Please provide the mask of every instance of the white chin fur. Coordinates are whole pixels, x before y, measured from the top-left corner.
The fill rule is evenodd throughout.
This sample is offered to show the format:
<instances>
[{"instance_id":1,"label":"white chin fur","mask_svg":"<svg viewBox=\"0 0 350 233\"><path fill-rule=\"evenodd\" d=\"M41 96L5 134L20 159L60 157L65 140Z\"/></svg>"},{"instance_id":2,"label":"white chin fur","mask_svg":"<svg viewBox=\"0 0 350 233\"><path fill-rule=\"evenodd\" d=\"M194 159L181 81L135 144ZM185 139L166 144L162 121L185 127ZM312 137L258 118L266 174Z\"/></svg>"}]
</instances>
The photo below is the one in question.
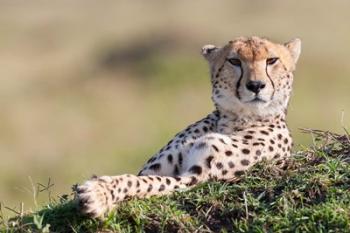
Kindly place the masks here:
<instances>
[{"instance_id":1,"label":"white chin fur","mask_svg":"<svg viewBox=\"0 0 350 233\"><path fill-rule=\"evenodd\" d=\"M262 117L270 115L276 115L282 112L284 107L279 104L278 104L273 101L269 101L265 103L263 102L250 102L246 103L238 99L234 96L227 97L217 98L214 96L213 98L214 102L218 104L220 107L229 112L235 113L241 117L245 116L249 118L255 116Z\"/></svg>"}]
</instances>

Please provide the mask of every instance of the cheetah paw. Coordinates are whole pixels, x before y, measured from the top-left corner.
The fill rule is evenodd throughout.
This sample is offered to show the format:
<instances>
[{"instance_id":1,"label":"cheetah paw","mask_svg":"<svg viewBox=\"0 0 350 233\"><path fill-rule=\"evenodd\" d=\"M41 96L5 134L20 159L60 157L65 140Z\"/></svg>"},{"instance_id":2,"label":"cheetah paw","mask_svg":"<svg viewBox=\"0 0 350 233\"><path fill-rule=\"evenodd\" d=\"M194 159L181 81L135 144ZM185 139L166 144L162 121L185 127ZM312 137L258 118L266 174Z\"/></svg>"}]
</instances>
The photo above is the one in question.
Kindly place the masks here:
<instances>
[{"instance_id":1,"label":"cheetah paw","mask_svg":"<svg viewBox=\"0 0 350 233\"><path fill-rule=\"evenodd\" d=\"M85 182L84 184L80 185L76 188L77 196L78 203L80 212L83 214L93 218L103 217L106 212L110 209L108 198L106 197L104 185L100 185L107 180L99 178L97 179L92 179Z\"/></svg>"}]
</instances>

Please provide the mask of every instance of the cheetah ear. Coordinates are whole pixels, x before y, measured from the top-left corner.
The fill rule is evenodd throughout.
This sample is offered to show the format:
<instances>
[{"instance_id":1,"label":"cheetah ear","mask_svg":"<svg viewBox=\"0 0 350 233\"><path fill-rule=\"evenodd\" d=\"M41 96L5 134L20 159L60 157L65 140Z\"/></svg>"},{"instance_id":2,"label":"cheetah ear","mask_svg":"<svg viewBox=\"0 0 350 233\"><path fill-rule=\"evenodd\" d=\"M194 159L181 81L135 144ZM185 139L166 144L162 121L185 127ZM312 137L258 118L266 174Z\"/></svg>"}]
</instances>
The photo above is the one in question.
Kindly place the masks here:
<instances>
[{"instance_id":1,"label":"cheetah ear","mask_svg":"<svg viewBox=\"0 0 350 233\"><path fill-rule=\"evenodd\" d=\"M284 44L284 45L289 51L292 56L295 65L297 63L301 50L301 40L298 38L296 38L292 40Z\"/></svg>"},{"instance_id":2,"label":"cheetah ear","mask_svg":"<svg viewBox=\"0 0 350 233\"><path fill-rule=\"evenodd\" d=\"M217 52L220 48L217 47L213 45L204 45L202 48L201 52L203 56L206 60L210 62L214 59L216 54L217 54Z\"/></svg>"}]
</instances>

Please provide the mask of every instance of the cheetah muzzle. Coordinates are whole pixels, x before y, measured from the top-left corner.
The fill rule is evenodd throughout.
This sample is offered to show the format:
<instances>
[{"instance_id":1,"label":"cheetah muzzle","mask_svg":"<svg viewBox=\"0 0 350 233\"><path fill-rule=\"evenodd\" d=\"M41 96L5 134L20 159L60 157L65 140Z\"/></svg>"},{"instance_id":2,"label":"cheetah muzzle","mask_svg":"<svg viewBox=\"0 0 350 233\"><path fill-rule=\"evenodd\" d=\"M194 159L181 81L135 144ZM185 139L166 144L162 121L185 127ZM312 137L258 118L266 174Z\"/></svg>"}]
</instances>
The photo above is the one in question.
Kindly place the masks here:
<instances>
[{"instance_id":1,"label":"cheetah muzzle","mask_svg":"<svg viewBox=\"0 0 350 233\"><path fill-rule=\"evenodd\" d=\"M92 217L102 217L116 206L119 202L131 197L148 197L154 195L164 195L180 189L188 188L209 180L218 180L229 181L236 180L249 168L262 159L273 160L282 160L291 155L292 140L286 122L286 112L292 88L293 74L301 49L301 43L298 38L284 44L274 43L266 39L255 37L239 37L222 47L207 45L202 48L202 54L209 63L212 87L212 99L216 109L207 116L178 133L171 141L152 157L148 161L137 175L104 176L92 179L77 187L77 198L81 212Z\"/></svg>"}]
</instances>

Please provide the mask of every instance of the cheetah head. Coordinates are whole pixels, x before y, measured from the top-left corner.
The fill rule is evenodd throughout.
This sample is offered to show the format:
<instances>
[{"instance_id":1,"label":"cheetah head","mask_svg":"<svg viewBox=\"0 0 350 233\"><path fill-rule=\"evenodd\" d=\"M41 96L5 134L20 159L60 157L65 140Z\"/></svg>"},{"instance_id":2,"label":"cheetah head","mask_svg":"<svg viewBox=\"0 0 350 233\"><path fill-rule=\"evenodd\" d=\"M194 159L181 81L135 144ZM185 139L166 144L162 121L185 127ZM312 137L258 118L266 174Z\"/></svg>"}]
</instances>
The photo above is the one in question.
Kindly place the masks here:
<instances>
[{"instance_id":1,"label":"cheetah head","mask_svg":"<svg viewBox=\"0 0 350 233\"><path fill-rule=\"evenodd\" d=\"M217 107L241 116L253 116L264 117L268 115L272 116L286 112L287 107L292 88L293 74L301 49L301 42L298 38L284 44L278 44L262 38L256 37L245 38L241 37L229 42L226 46L220 48L212 45L207 45L202 48L202 53L209 63L211 72L212 82L212 99Z\"/></svg>"}]
</instances>

